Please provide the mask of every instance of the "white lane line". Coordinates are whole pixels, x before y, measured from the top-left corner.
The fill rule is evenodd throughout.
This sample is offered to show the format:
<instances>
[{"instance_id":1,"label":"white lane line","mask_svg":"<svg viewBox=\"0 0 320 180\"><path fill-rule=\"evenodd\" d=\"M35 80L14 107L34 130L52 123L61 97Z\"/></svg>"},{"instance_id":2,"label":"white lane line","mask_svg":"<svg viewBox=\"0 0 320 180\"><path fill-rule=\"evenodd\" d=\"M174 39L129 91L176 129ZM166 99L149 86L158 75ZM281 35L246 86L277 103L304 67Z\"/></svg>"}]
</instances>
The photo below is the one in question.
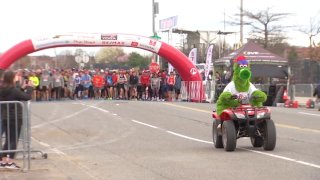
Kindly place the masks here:
<instances>
[{"instance_id":1,"label":"white lane line","mask_svg":"<svg viewBox=\"0 0 320 180\"><path fill-rule=\"evenodd\" d=\"M307 115L316 116L320 116L320 114L315 114L303 112L298 112L298 113Z\"/></svg>"},{"instance_id":2,"label":"white lane line","mask_svg":"<svg viewBox=\"0 0 320 180\"><path fill-rule=\"evenodd\" d=\"M107 113L109 113L109 111L102 108L100 108L95 106L89 105L85 105L87 106L101 111Z\"/></svg>"},{"instance_id":3,"label":"white lane line","mask_svg":"<svg viewBox=\"0 0 320 180\"><path fill-rule=\"evenodd\" d=\"M148 124L135 120L130 120L133 122L146 126L156 129L158 129L158 127Z\"/></svg>"},{"instance_id":4,"label":"white lane line","mask_svg":"<svg viewBox=\"0 0 320 180\"><path fill-rule=\"evenodd\" d=\"M195 141L209 144L214 144L211 142L207 141L194 138L187 136L177 133L170 131L166 131L166 132L174 135L180 137L191 140Z\"/></svg>"},{"instance_id":5,"label":"white lane line","mask_svg":"<svg viewBox=\"0 0 320 180\"><path fill-rule=\"evenodd\" d=\"M241 149L256 153L261 154L272 157L285 160L301 164L308 166L313 167L320 169L320 165L318 165L302 161L290 158L289 158L282 156L276 155L269 153L258 151L253 150L244 148L238 148Z\"/></svg>"},{"instance_id":6,"label":"white lane line","mask_svg":"<svg viewBox=\"0 0 320 180\"><path fill-rule=\"evenodd\" d=\"M302 161L286 157L282 156L276 155L269 153L258 151L253 150L244 148L239 148L237 149L241 149L256 153L272 157L276 158L293 162L301 164L312 167L319 168L320 170L320 165L318 165ZM191 140L208 144L214 144L211 142L199 139L194 138L184 135L170 131L165 131L171 134L176 135L176 136Z\"/></svg>"}]
</instances>

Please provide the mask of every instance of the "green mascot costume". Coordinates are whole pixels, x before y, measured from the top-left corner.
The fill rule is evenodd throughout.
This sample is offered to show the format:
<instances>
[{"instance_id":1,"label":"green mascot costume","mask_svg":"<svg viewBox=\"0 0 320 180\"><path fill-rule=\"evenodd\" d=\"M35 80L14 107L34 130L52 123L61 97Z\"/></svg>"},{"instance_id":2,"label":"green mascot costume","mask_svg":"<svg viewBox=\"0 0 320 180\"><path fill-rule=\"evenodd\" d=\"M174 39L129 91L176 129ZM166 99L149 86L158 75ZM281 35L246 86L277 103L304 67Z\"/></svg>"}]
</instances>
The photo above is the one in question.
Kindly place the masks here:
<instances>
[{"instance_id":1,"label":"green mascot costume","mask_svg":"<svg viewBox=\"0 0 320 180\"><path fill-rule=\"evenodd\" d=\"M232 98L233 95L237 95L238 97L240 96L242 100L247 99L250 104L255 107L261 107L265 101L266 101L267 97L265 93L255 88L255 87L250 81L251 75L250 66L248 60L243 56L239 56L234 60L232 81L226 86L224 90L220 95L217 102L217 113L220 115L225 109L233 107L237 107L240 105L239 100L235 99Z\"/></svg>"}]
</instances>

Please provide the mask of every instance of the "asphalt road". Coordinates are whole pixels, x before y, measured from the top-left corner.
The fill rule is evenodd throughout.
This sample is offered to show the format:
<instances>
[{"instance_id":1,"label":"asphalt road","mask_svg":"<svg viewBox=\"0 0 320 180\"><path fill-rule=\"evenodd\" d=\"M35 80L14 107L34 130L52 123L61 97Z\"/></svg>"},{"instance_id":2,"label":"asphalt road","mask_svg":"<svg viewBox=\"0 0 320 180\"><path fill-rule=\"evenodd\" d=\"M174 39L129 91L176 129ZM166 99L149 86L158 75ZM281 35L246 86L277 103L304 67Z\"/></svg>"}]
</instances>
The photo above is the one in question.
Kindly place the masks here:
<instances>
[{"instance_id":1,"label":"asphalt road","mask_svg":"<svg viewBox=\"0 0 320 180\"><path fill-rule=\"evenodd\" d=\"M173 179L177 180L214 179L320 179L320 112L314 109L303 109L272 108L272 119L276 122L277 134L277 143L275 151L265 151L261 148L252 148L251 144L249 139L238 139L237 148L234 152L226 152L222 149L215 149L212 144L211 128L212 124L211 111L215 105L210 104L188 103L141 102L137 101L89 101L72 101L33 103L31 111L32 127L32 147L48 153L49 159L43 159L35 154L35 158L31 163L31 171L25 173L14 171L8 171L0 172L0 179L134 179L138 180L147 179Z\"/></svg>"}]
</instances>

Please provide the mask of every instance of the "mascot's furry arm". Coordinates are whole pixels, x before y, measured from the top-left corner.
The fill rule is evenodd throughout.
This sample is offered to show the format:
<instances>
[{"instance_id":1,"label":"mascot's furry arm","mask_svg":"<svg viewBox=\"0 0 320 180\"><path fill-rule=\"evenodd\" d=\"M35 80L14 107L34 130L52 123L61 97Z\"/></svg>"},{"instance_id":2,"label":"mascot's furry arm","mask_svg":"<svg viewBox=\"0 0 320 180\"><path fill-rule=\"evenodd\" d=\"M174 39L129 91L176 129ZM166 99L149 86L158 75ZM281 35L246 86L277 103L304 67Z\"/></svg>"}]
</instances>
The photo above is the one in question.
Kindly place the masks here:
<instances>
[{"instance_id":1,"label":"mascot's furry arm","mask_svg":"<svg viewBox=\"0 0 320 180\"><path fill-rule=\"evenodd\" d=\"M250 82L251 73L249 64L245 57L244 56L240 56L234 60L233 71L234 71L232 81L227 86L224 91L219 97L217 103L217 113L220 115L224 109L235 107L239 106L240 104L238 100L232 98L232 91L243 92L251 93L250 104L253 106L259 107L263 105L263 102L265 102L267 98L266 94L265 93L261 91L256 89Z\"/></svg>"},{"instance_id":2,"label":"mascot's furry arm","mask_svg":"<svg viewBox=\"0 0 320 180\"><path fill-rule=\"evenodd\" d=\"M224 109L230 108L231 107L235 107L239 106L239 101L234 99L232 99L232 95L231 92L222 92L219 97L217 101L217 109L216 109L218 114L220 115Z\"/></svg>"},{"instance_id":3,"label":"mascot's furry arm","mask_svg":"<svg viewBox=\"0 0 320 180\"><path fill-rule=\"evenodd\" d=\"M263 103L267 100L267 96L263 91L257 90L252 93L250 103L252 106L259 107L263 106Z\"/></svg>"}]
</instances>

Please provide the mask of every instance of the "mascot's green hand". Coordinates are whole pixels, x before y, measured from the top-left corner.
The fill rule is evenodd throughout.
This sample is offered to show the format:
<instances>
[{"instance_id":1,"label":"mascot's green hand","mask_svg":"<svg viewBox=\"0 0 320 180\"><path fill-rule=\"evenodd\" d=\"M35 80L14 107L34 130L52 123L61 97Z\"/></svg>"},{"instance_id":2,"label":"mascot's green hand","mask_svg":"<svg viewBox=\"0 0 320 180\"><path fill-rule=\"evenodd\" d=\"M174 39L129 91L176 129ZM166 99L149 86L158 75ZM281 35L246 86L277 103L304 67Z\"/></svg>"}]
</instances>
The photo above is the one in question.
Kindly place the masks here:
<instances>
[{"instance_id":1,"label":"mascot's green hand","mask_svg":"<svg viewBox=\"0 0 320 180\"><path fill-rule=\"evenodd\" d=\"M259 90L257 90L252 93L252 94L250 103L254 106L259 107L261 107L263 104L267 99L267 95L263 92Z\"/></svg>"},{"instance_id":2,"label":"mascot's green hand","mask_svg":"<svg viewBox=\"0 0 320 180\"><path fill-rule=\"evenodd\" d=\"M230 92L222 92L220 95L218 100L220 100L225 103L229 103L230 99L231 101L232 95Z\"/></svg>"},{"instance_id":3,"label":"mascot's green hand","mask_svg":"<svg viewBox=\"0 0 320 180\"><path fill-rule=\"evenodd\" d=\"M232 98L232 94L229 92L224 92L222 93L221 93L218 99L217 104L217 113L220 115L224 109L231 108L231 107L235 107L239 106L239 101Z\"/></svg>"}]
</instances>

